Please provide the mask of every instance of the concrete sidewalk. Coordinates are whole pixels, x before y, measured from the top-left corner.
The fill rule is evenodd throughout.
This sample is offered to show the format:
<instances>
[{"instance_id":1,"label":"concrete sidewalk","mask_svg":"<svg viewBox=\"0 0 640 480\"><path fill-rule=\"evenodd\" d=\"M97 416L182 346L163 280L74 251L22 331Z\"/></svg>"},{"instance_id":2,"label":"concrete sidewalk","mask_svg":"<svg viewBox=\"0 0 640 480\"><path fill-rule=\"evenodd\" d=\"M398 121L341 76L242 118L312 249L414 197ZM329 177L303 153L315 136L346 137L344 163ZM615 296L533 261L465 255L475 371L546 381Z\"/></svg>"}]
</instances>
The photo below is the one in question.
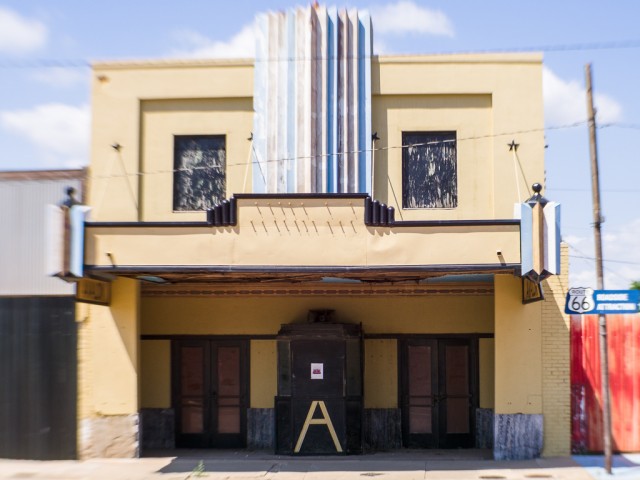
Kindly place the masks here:
<instances>
[{"instance_id":1,"label":"concrete sidewalk","mask_svg":"<svg viewBox=\"0 0 640 480\"><path fill-rule=\"evenodd\" d=\"M636 480L640 479L640 453L624 454L614 455L612 465L612 475L610 476L604 471L604 459L602 455L582 455L573 457L575 461L591 474L594 478L599 479L612 478L628 480Z\"/></svg>"},{"instance_id":2,"label":"concrete sidewalk","mask_svg":"<svg viewBox=\"0 0 640 480\"><path fill-rule=\"evenodd\" d=\"M280 456L259 452L235 451L190 450L175 452L164 452L157 456L134 459L99 459L83 461L46 461L0 460L0 479L97 479L124 479L207 480L230 479L303 479L307 480L380 478L395 479L444 479L513 480L544 479L594 480L590 473L597 473L597 466L582 467L571 458L548 458L525 461L491 461L489 451L403 451L343 457L294 457ZM625 480L640 477L624 476Z\"/></svg>"}]
</instances>

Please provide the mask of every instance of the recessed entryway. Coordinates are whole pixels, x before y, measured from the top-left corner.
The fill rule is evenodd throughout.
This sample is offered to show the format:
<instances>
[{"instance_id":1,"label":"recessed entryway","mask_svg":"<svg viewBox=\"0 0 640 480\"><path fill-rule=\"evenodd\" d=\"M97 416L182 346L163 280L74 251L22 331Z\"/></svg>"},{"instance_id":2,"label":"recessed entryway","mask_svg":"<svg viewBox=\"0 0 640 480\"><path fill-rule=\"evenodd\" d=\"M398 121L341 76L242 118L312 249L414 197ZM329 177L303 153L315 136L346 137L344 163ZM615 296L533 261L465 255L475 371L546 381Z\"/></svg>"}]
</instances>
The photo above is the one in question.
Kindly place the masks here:
<instances>
[{"instance_id":1,"label":"recessed entryway","mask_svg":"<svg viewBox=\"0 0 640 480\"><path fill-rule=\"evenodd\" d=\"M244 340L185 339L173 341L172 364L172 401L176 414L176 446L180 448L237 448L246 446L247 374L247 346Z\"/></svg>"},{"instance_id":2,"label":"recessed entryway","mask_svg":"<svg viewBox=\"0 0 640 480\"><path fill-rule=\"evenodd\" d=\"M401 382L401 392L400 399L402 414L403 445L412 448L470 448L474 446L475 411L478 403L478 356L477 341L471 337L459 338L428 338L403 340L400 354Z\"/></svg>"}]
</instances>

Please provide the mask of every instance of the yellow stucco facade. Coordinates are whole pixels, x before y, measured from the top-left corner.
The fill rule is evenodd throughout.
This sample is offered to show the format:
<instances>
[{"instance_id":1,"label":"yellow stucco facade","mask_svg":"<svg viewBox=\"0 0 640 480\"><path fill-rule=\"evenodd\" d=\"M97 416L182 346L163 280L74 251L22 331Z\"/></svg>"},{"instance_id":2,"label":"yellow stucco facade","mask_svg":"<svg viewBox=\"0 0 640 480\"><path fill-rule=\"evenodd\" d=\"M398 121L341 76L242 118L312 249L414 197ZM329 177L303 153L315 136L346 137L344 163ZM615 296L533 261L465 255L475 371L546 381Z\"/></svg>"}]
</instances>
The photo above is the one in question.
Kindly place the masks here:
<instances>
[{"instance_id":1,"label":"yellow stucco facade","mask_svg":"<svg viewBox=\"0 0 640 480\"><path fill-rule=\"evenodd\" d=\"M514 203L525 199L518 197L518 188L525 193L529 187L522 179L542 179L544 154L541 56L537 54L503 54L499 55L461 55L372 57L372 128L381 138L375 161L374 196L388 205L394 206L403 220L471 219L512 218ZM251 143L247 140L253 128L253 65L251 61L217 60L213 61L103 63L94 65L93 86L93 113L91 181L89 187L89 203L93 206L92 217L94 221L192 221L205 219L204 212L173 212L167 190L171 191L173 134L218 134L227 136L227 195L252 192L245 176L251 177ZM457 131L459 153L459 206L454 209L425 209L404 211L392 191L401 192L401 132L418 131ZM515 178L512 154L505 146L517 135L523 175ZM112 149L114 142L121 146L120 150Z\"/></svg>"},{"instance_id":2,"label":"yellow stucco facade","mask_svg":"<svg viewBox=\"0 0 640 480\"><path fill-rule=\"evenodd\" d=\"M142 448L136 431L139 414L143 424L166 414L172 429L188 431L190 425L171 420L182 404L176 392L189 373L176 357L196 345L219 352L237 347L246 354L246 373L241 391L246 393L247 439L255 418L271 418L279 392L279 333L283 325L306 324L310 311L332 310L334 323L361 326L362 409L391 423L398 432L391 445L399 446L413 426L407 422L411 356L435 347L434 361L444 365L448 346L463 342L468 351L469 402L474 408L468 424L476 446L488 446L477 434L502 436L497 416L514 416L539 427L544 455L569 454L568 357L568 324L560 308L567 271L544 282L545 300L524 305L522 299L520 223L513 218L514 206L529 196L524 178L537 182L545 178L542 97L542 57L536 54L384 56L371 59L371 126L377 134L371 197L395 209L395 225L368 224L365 196L251 196L254 64L247 60L98 63L93 68L93 124L88 196L92 220L85 225L84 263L87 273L112 283L111 303L107 306L79 305L79 450L82 456L132 456ZM237 223L222 226L207 223L207 211L173 212L174 140L175 135L224 135L226 154L226 198L236 196ZM458 207L410 209L402 206L402 133L417 131L456 131ZM135 430L127 447L117 450L107 438ZM517 156L506 145L514 139L519 145ZM480 415L488 415L490 427L480 425ZM208 368L216 378L216 354ZM514 160L519 162L522 174L514 175ZM549 368L552 357L561 370Z\"/></svg>"}]
</instances>

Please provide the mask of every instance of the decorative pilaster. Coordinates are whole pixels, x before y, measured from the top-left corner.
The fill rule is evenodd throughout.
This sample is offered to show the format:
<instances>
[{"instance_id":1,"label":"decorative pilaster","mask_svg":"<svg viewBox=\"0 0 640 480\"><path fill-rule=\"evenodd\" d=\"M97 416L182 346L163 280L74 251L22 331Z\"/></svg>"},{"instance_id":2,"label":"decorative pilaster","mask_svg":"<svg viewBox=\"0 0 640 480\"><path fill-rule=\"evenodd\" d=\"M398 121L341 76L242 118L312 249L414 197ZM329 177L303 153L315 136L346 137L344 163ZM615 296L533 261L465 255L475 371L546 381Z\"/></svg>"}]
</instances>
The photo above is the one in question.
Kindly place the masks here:
<instances>
[{"instance_id":1,"label":"decorative pilaster","mask_svg":"<svg viewBox=\"0 0 640 480\"><path fill-rule=\"evenodd\" d=\"M272 12L258 16L254 82L253 193L284 193L371 192L371 67L372 37L371 20L367 13L311 6L282 12Z\"/></svg>"}]
</instances>

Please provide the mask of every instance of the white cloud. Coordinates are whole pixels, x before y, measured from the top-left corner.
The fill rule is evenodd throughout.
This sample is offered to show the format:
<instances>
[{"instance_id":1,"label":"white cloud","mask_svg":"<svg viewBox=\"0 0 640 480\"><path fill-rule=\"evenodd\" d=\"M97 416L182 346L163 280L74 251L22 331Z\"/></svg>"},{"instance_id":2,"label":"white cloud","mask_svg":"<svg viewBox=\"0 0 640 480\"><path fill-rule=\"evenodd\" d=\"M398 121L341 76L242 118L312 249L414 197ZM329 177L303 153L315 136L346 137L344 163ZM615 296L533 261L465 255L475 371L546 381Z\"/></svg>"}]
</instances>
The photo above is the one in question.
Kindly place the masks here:
<instances>
[{"instance_id":1,"label":"white cloud","mask_svg":"<svg viewBox=\"0 0 640 480\"><path fill-rule=\"evenodd\" d=\"M189 30L177 30L173 35L181 46L170 54L176 56L194 58L251 58L255 56L255 28L253 23L244 26L241 30L227 41L213 40L197 32Z\"/></svg>"},{"instance_id":2,"label":"white cloud","mask_svg":"<svg viewBox=\"0 0 640 480\"><path fill-rule=\"evenodd\" d=\"M42 155L43 161L49 165L56 166L75 167L88 164L90 129L90 109L88 105L75 106L56 103L51 103L37 106L31 109L8 111L0 111L0 125L7 130L26 138L36 146Z\"/></svg>"},{"instance_id":3,"label":"white cloud","mask_svg":"<svg viewBox=\"0 0 640 480\"><path fill-rule=\"evenodd\" d=\"M387 34L392 35L415 34L435 35L453 37L454 35L454 29L452 24L448 17L442 12L417 5L415 2L408 0L401 0L397 2L381 6L376 6L371 8L371 14L374 30L374 34Z\"/></svg>"},{"instance_id":4,"label":"white cloud","mask_svg":"<svg viewBox=\"0 0 640 480\"><path fill-rule=\"evenodd\" d=\"M389 54L393 52L393 50L385 40L377 37L373 43L373 53L376 55L384 55Z\"/></svg>"},{"instance_id":5,"label":"white cloud","mask_svg":"<svg viewBox=\"0 0 640 480\"><path fill-rule=\"evenodd\" d=\"M585 242L585 238L575 235L565 235L567 236L563 236L563 241L564 241L570 245L575 247L577 248L582 246Z\"/></svg>"},{"instance_id":6,"label":"white cloud","mask_svg":"<svg viewBox=\"0 0 640 480\"><path fill-rule=\"evenodd\" d=\"M374 25L374 35L401 35L406 34L437 35L454 37L454 30L451 22L443 12L422 7L409 0L401 0L395 3L371 8L371 14ZM170 56L192 58L253 58L255 54L256 31L255 24L251 23L246 25L237 33L228 40L215 40L192 30L185 29L173 31L173 37L179 46L170 52ZM375 45L375 50L377 54L390 51L383 39L376 38Z\"/></svg>"},{"instance_id":7,"label":"white cloud","mask_svg":"<svg viewBox=\"0 0 640 480\"><path fill-rule=\"evenodd\" d=\"M89 79L89 75L86 69L71 68L55 67L51 67L33 72L31 78L39 82L50 86L66 88L85 83L88 88Z\"/></svg>"},{"instance_id":8,"label":"white cloud","mask_svg":"<svg viewBox=\"0 0 640 480\"><path fill-rule=\"evenodd\" d=\"M603 227L604 284L606 289L628 289L631 282L640 280L640 251L637 247L637 239L640 235L640 217L615 230L607 233L606 222ZM593 234L584 237L568 236L563 239L570 245L570 287L588 287L597 288Z\"/></svg>"},{"instance_id":9,"label":"white cloud","mask_svg":"<svg viewBox=\"0 0 640 480\"><path fill-rule=\"evenodd\" d=\"M47 37L47 29L45 25L39 21L26 18L11 10L5 7L0 7L0 52L15 54L27 53L41 48L45 44Z\"/></svg>"},{"instance_id":10,"label":"white cloud","mask_svg":"<svg viewBox=\"0 0 640 480\"><path fill-rule=\"evenodd\" d=\"M583 84L576 80L563 80L548 68L543 67L543 85L545 116L545 120L548 125L562 125L580 122L587 120L586 92ZM614 99L608 95L596 92L594 98L595 107L597 111L596 116L597 123L606 123L619 121L622 117L622 106Z\"/></svg>"}]
</instances>

